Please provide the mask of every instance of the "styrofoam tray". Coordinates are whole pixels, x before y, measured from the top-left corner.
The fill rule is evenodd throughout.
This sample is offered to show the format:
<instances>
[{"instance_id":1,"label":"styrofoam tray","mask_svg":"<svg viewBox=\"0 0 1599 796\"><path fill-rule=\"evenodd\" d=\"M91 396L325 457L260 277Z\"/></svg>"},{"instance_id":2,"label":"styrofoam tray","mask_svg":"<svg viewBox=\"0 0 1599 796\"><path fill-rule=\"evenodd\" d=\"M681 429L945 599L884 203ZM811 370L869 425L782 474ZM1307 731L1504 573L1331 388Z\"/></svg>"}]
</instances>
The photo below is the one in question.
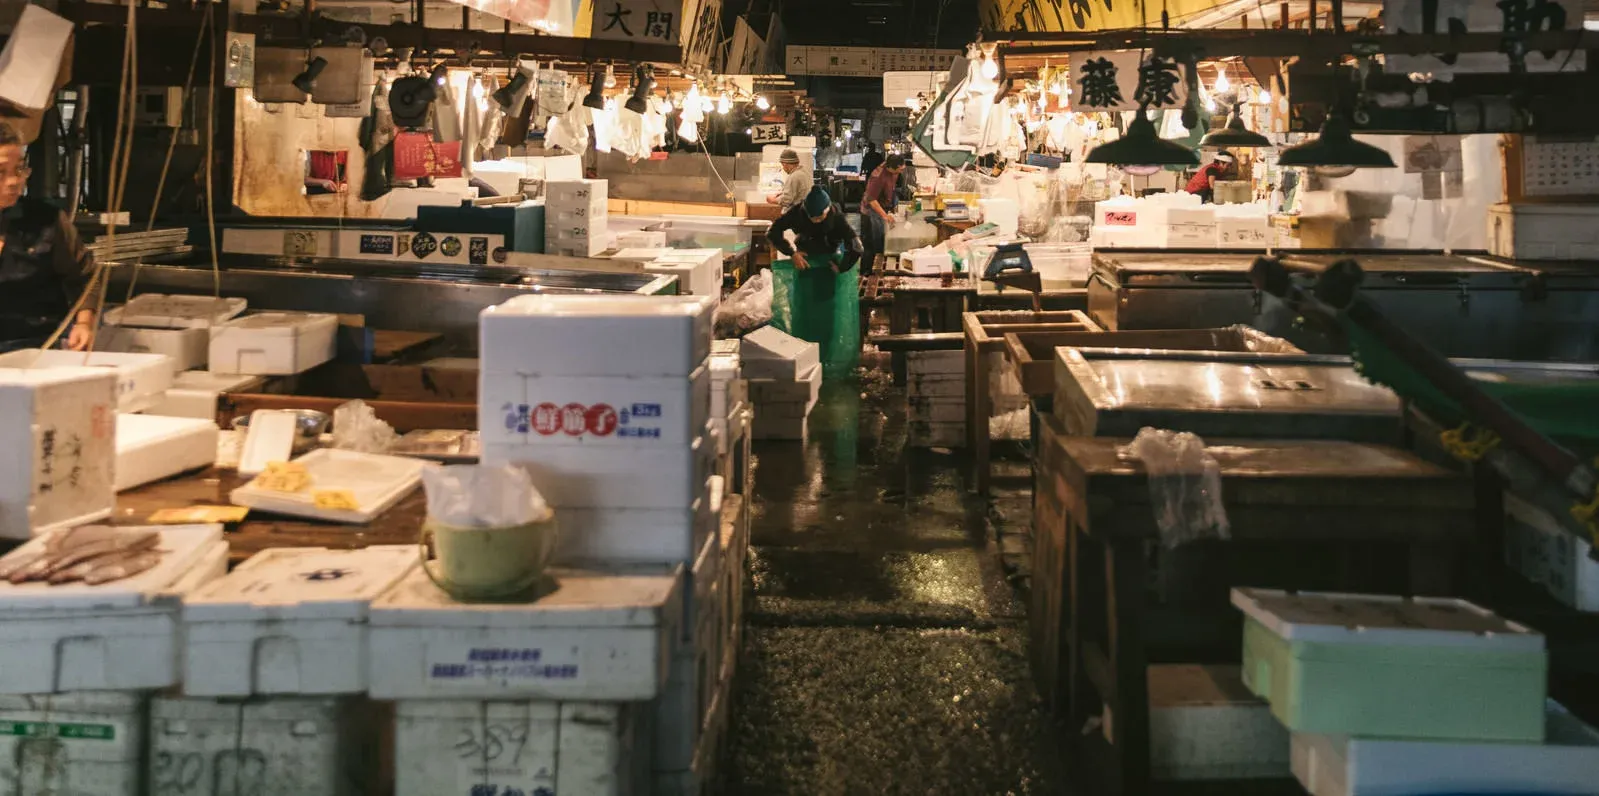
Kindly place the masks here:
<instances>
[{"instance_id":1,"label":"styrofoam tray","mask_svg":"<svg viewBox=\"0 0 1599 796\"><path fill-rule=\"evenodd\" d=\"M1232 604L1272 632L1288 641L1403 646L1438 646L1532 652L1544 650L1544 636L1464 600L1443 598L1412 598L1384 595L1330 593L1295 593L1276 590L1239 588L1232 591Z\"/></svg>"},{"instance_id":2,"label":"styrofoam tray","mask_svg":"<svg viewBox=\"0 0 1599 796\"><path fill-rule=\"evenodd\" d=\"M254 481L233 490L230 496L232 504L261 510L335 522L366 524L396 504L420 484L420 474L426 463L415 459L321 448L293 461L306 468L312 482L306 490L296 493L278 492L257 488ZM313 494L323 490L349 490L360 508L353 510L317 508Z\"/></svg>"},{"instance_id":3,"label":"styrofoam tray","mask_svg":"<svg viewBox=\"0 0 1599 796\"><path fill-rule=\"evenodd\" d=\"M202 557L210 544L222 540L222 525L195 525L135 527L119 529L128 532L157 531L161 537L156 548L164 553L161 562L152 568L129 578L93 586L80 582L58 585L35 582L20 584L0 580L0 610L11 612L133 608L148 604L179 579ZM13 555L22 555L43 549L53 533L31 539L16 549Z\"/></svg>"},{"instance_id":4,"label":"styrofoam tray","mask_svg":"<svg viewBox=\"0 0 1599 796\"><path fill-rule=\"evenodd\" d=\"M144 294L132 298L126 305L106 311L105 320L107 324L164 329L197 329L210 327L235 317L247 308L247 300L242 298L215 298L208 296L153 294Z\"/></svg>"}]
</instances>

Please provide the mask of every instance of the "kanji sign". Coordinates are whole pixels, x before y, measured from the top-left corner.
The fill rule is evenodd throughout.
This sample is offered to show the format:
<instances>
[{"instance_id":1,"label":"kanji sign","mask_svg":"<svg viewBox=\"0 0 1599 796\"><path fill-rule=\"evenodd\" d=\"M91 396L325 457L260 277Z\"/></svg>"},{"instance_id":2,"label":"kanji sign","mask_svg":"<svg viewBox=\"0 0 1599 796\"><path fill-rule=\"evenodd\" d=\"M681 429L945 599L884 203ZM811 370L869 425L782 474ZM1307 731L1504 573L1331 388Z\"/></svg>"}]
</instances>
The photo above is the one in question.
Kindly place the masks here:
<instances>
[{"instance_id":1,"label":"kanji sign","mask_svg":"<svg viewBox=\"0 0 1599 796\"><path fill-rule=\"evenodd\" d=\"M649 42L673 45L681 44L683 25L683 4L681 0L593 0L591 38L600 39Z\"/></svg>"},{"instance_id":2,"label":"kanji sign","mask_svg":"<svg viewBox=\"0 0 1599 796\"><path fill-rule=\"evenodd\" d=\"M788 140L789 134L786 124L759 124L752 127L752 143L762 144L783 142Z\"/></svg>"},{"instance_id":3,"label":"kanji sign","mask_svg":"<svg viewBox=\"0 0 1599 796\"><path fill-rule=\"evenodd\" d=\"M1182 66L1169 57L1148 56L1140 62L1140 51L1074 53L1069 57L1070 109L1081 112L1137 110L1143 102L1151 109L1180 109L1187 102L1187 84Z\"/></svg>"},{"instance_id":4,"label":"kanji sign","mask_svg":"<svg viewBox=\"0 0 1599 796\"><path fill-rule=\"evenodd\" d=\"M1477 32L1520 34L1582 29L1583 5L1575 0L1384 0L1383 20L1386 33L1435 34ZM1503 53L1443 53L1416 56L1386 55L1386 69L1390 74L1510 72L1510 57ZM1525 68L1530 72L1583 71L1586 63L1584 51L1569 52L1528 52L1525 56Z\"/></svg>"}]
</instances>

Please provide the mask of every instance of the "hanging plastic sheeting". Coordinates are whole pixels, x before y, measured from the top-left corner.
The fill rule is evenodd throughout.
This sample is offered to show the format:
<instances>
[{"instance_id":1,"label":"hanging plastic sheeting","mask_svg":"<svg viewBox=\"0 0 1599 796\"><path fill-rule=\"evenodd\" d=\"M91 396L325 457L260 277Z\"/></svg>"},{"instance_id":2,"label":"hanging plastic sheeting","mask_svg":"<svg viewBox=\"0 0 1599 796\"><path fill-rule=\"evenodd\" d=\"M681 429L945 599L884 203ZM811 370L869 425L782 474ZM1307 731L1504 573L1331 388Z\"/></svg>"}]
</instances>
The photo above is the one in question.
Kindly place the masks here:
<instances>
[{"instance_id":1,"label":"hanging plastic sheeting","mask_svg":"<svg viewBox=\"0 0 1599 796\"><path fill-rule=\"evenodd\" d=\"M664 99L652 97L649 104L649 110L643 117L644 139L647 151L666 146L667 121L666 104Z\"/></svg>"},{"instance_id":2,"label":"hanging plastic sheeting","mask_svg":"<svg viewBox=\"0 0 1599 796\"><path fill-rule=\"evenodd\" d=\"M1027 150L1027 138L1025 130L1019 121L1021 111L1019 98L1012 96L991 108L987 115L983 133L977 149L980 154L992 153L1007 160L1018 161Z\"/></svg>"},{"instance_id":3,"label":"hanging plastic sheeting","mask_svg":"<svg viewBox=\"0 0 1599 796\"><path fill-rule=\"evenodd\" d=\"M953 96L963 84L970 69L970 62L964 58L955 58L951 66L948 81L938 96L912 128L912 141L920 150L939 165L956 169L964 168L976 162L975 152L967 149L950 149L942 143L946 123L945 119Z\"/></svg>"},{"instance_id":4,"label":"hanging plastic sheeting","mask_svg":"<svg viewBox=\"0 0 1599 796\"><path fill-rule=\"evenodd\" d=\"M565 114L576 101L571 92L573 82L566 73L554 68L538 71L536 92L532 96L535 106L535 111L532 115L533 119L541 120L551 117ZM541 123L537 129L547 129Z\"/></svg>"},{"instance_id":5,"label":"hanging plastic sheeting","mask_svg":"<svg viewBox=\"0 0 1599 796\"><path fill-rule=\"evenodd\" d=\"M554 35L575 36L575 4L567 0L449 0L455 3Z\"/></svg>"},{"instance_id":6,"label":"hanging plastic sheeting","mask_svg":"<svg viewBox=\"0 0 1599 796\"><path fill-rule=\"evenodd\" d=\"M624 108L607 113L614 118L614 126L608 142L611 148L633 162L648 157L650 149L646 142L645 121L645 114L636 113ZM607 102L608 110L611 103Z\"/></svg>"}]
</instances>

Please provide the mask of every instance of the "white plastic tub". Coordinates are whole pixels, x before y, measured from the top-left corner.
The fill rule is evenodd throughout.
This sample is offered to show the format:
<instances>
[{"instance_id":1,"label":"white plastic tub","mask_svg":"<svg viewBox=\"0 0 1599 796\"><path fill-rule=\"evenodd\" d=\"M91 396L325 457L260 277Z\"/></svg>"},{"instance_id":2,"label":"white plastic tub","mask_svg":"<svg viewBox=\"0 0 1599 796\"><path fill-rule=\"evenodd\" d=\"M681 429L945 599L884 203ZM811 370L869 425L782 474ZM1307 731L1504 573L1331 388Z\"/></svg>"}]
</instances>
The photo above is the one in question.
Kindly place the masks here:
<instances>
[{"instance_id":1,"label":"white plastic tub","mask_svg":"<svg viewBox=\"0 0 1599 796\"><path fill-rule=\"evenodd\" d=\"M291 375L303 372L333 359L338 320L334 315L307 313L264 312L238 317L214 327L209 348L209 368L214 373L262 375Z\"/></svg>"},{"instance_id":2,"label":"white plastic tub","mask_svg":"<svg viewBox=\"0 0 1599 796\"><path fill-rule=\"evenodd\" d=\"M126 414L118 416L116 438L115 488L120 492L188 471L209 467L216 462L219 430L215 423L208 420L150 415Z\"/></svg>"},{"instance_id":3,"label":"white plastic tub","mask_svg":"<svg viewBox=\"0 0 1599 796\"><path fill-rule=\"evenodd\" d=\"M0 696L0 724L9 730L0 734L0 779L6 783L6 792L18 796L46 796L86 794L97 796L139 796L151 792L140 788L148 705L143 694L120 692L77 692L65 694L28 696Z\"/></svg>"},{"instance_id":4,"label":"white plastic tub","mask_svg":"<svg viewBox=\"0 0 1599 796\"><path fill-rule=\"evenodd\" d=\"M370 603L418 565L419 555L414 545L392 545L353 550L331 550L324 548L274 548L259 553L229 574L187 597L183 606L185 675L184 692L196 696L360 694L366 690L368 640L367 615Z\"/></svg>"},{"instance_id":5,"label":"white plastic tub","mask_svg":"<svg viewBox=\"0 0 1599 796\"><path fill-rule=\"evenodd\" d=\"M442 592L420 571L414 571L374 603L369 614L370 642L369 693L375 699L523 699L643 701L657 697L665 677L664 664L680 630L684 598L682 568L647 573L621 574L565 569L548 571L559 587L530 604L461 604Z\"/></svg>"},{"instance_id":6,"label":"white plastic tub","mask_svg":"<svg viewBox=\"0 0 1599 796\"><path fill-rule=\"evenodd\" d=\"M115 375L100 368L52 368L20 370L0 369L0 529L2 538L21 539L60 528L87 523L109 516L114 503L115 424Z\"/></svg>"}]
</instances>

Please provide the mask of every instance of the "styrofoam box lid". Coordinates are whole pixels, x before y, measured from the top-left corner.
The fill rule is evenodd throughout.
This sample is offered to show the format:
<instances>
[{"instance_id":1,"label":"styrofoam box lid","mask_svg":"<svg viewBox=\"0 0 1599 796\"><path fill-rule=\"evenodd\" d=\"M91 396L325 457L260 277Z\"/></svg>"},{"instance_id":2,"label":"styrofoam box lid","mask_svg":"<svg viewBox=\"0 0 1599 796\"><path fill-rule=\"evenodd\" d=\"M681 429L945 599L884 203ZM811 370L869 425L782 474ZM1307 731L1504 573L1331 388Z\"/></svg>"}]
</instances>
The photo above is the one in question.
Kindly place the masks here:
<instances>
[{"instance_id":1,"label":"styrofoam box lid","mask_svg":"<svg viewBox=\"0 0 1599 796\"><path fill-rule=\"evenodd\" d=\"M302 492L291 493L260 489L251 482L234 490L231 495L236 505L248 505L253 508L337 521L350 521L355 514L377 511L390 505L416 487L427 463L417 459L328 448L320 448L295 459L294 463L302 465L311 479L311 488ZM354 510L322 509L315 506L315 492L324 490L348 490L360 508Z\"/></svg>"},{"instance_id":2,"label":"styrofoam box lid","mask_svg":"<svg viewBox=\"0 0 1599 796\"><path fill-rule=\"evenodd\" d=\"M368 624L374 627L502 627L525 629L553 628L654 627L671 624L664 612L677 604L683 579L681 566L670 569L658 568L649 572L622 574L586 570L552 569L546 573L559 584L555 591L527 604L467 604L456 602L434 584L419 568L372 604Z\"/></svg>"},{"instance_id":3,"label":"styrofoam box lid","mask_svg":"<svg viewBox=\"0 0 1599 796\"><path fill-rule=\"evenodd\" d=\"M709 317L714 310L714 303L707 297L677 296L523 295L483 311L483 318L533 315L542 316L591 319L652 317L657 318L688 318Z\"/></svg>"},{"instance_id":4,"label":"styrofoam box lid","mask_svg":"<svg viewBox=\"0 0 1599 796\"><path fill-rule=\"evenodd\" d=\"M202 328L220 323L241 314L248 306L244 298L215 298L207 296L153 294L143 294L135 297L122 307L110 310L106 314L106 322L110 324L167 329Z\"/></svg>"},{"instance_id":5,"label":"styrofoam box lid","mask_svg":"<svg viewBox=\"0 0 1599 796\"><path fill-rule=\"evenodd\" d=\"M192 370L180 372L174 377L173 389L219 392L236 390L261 380L260 376L244 374L215 374L208 371Z\"/></svg>"},{"instance_id":6,"label":"styrofoam box lid","mask_svg":"<svg viewBox=\"0 0 1599 796\"><path fill-rule=\"evenodd\" d=\"M713 340L711 349L713 356L730 356L736 358L740 353L741 345L741 341L736 339L721 339L717 340Z\"/></svg>"},{"instance_id":7,"label":"styrofoam box lid","mask_svg":"<svg viewBox=\"0 0 1599 796\"><path fill-rule=\"evenodd\" d=\"M164 367L170 371L174 369L171 358L163 354L140 353L80 352L60 350L21 349L0 355L0 367L30 369L80 368L109 369L119 372L134 372L144 369L158 369Z\"/></svg>"},{"instance_id":8,"label":"styrofoam box lid","mask_svg":"<svg viewBox=\"0 0 1599 796\"><path fill-rule=\"evenodd\" d=\"M119 452L133 449L164 440L199 433L213 433L218 429L213 421L192 418L131 414L119 414L116 425L116 448Z\"/></svg>"},{"instance_id":9,"label":"styrofoam box lid","mask_svg":"<svg viewBox=\"0 0 1599 796\"><path fill-rule=\"evenodd\" d=\"M16 367L4 361L5 357L0 355L0 388L17 387L32 389L41 386L99 379L115 382L115 374L103 368L77 367L65 367L41 369Z\"/></svg>"},{"instance_id":10,"label":"styrofoam box lid","mask_svg":"<svg viewBox=\"0 0 1599 796\"><path fill-rule=\"evenodd\" d=\"M164 552L161 562L150 569L129 578L93 586L82 583L55 585L40 583L13 584L0 580L0 609L21 612L46 611L86 611L105 612L145 606L183 576L214 543L222 540L222 525L192 525L119 528L127 532L157 531L161 536L157 549ZM64 530L31 539L12 553L17 556L40 550L53 535Z\"/></svg>"},{"instance_id":11,"label":"styrofoam box lid","mask_svg":"<svg viewBox=\"0 0 1599 796\"><path fill-rule=\"evenodd\" d=\"M741 357L745 359L770 359L792 360L809 359L808 351L817 344L798 339L772 326L765 326L743 337L740 352Z\"/></svg>"},{"instance_id":12,"label":"styrofoam box lid","mask_svg":"<svg viewBox=\"0 0 1599 796\"><path fill-rule=\"evenodd\" d=\"M1544 650L1544 636L1464 600L1448 598L1408 598L1399 596L1333 593L1296 593L1277 590L1241 588L1232 590L1232 604L1274 633L1290 641L1402 646L1439 646L1534 652Z\"/></svg>"},{"instance_id":13,"label":"styrofoam box lid","mask_svg":"<svg viewBox=\"0 0 1599 796\"><path fill-rule=\"evenodd\" d=\"M332 550L325 548L272 548L255 555L231 573L186 598L183 611L184 622L237 621L297 619L363 619L370 604L413 569L420 559L417 545L384 545L355 550Z\"/></svg>"},{"instance_id":14,"label":"styrofoam box lid","mask_svg":"<svg viewBox=\"0 0 1599 796\"><path fill-rule=\"evenodd\" d=\"M247 330L261 334L284 335L295 335L320 327L337 325L337 316L327 314L276 312L260 312L238 317L219 324L220 328Z\"/></svg>"},{"instance_id":15,"label":"styrofoam box lid","mask_svg":"<svg viewBox=\"0 0 1599 796\"><path fill-rule=\"evenodd\" d=\"M610 256L612 260L626 260L644 262L652 262L670 250L663 247L658 248L623 248Z\"/></svg>"}]
</instances>

